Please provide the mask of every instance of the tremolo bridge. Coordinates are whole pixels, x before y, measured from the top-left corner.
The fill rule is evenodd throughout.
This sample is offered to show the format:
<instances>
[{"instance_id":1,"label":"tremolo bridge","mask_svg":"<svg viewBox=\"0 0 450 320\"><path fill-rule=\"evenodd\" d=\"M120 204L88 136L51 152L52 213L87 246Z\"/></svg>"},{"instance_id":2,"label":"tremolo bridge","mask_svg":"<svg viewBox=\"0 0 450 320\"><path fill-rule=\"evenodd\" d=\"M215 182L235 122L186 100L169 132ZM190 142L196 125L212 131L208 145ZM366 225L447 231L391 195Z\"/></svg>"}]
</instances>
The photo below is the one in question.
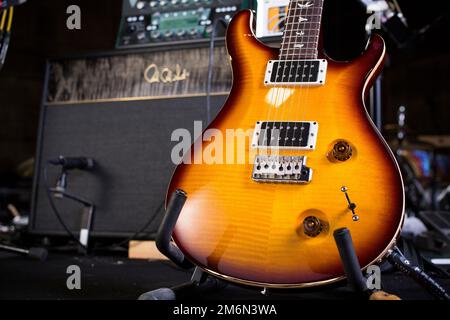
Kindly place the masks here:
<instances>
[{"instance_id":1,"label":"tremolo bridge","mask_svg":"<svg viewBox=\"0 0 450 320\"><path fill-rule=\"evenodd\" d=\"M253 180L258 182L275 183L281 183L304 184L311 182L312 178L312 170L306 166L306 157L302 156L274 156L258 155L256 157L252 175Z\"/></svg>"},{"instance_id":2,"label":"tremolo bridge","mask_svg":"<svg viewBox=\"0 0 450 320\"><path fill-rule=\"evenodd\" d=\"M324 85L325 83L327 67L327 60L270 60L267 65L264 82L266 86L286 85L287 86L317 86Z\"/></svg>"},{"instance_id":3,"label":"tremolo bridge","mask_svg":"<svg viewBox=\"0 0 450 320\"><path fill-rule=\"evenodd\" d=\"M283 149L294 150L314 150L316 146L318 131L318 123L312 121L308 122L268 121L260 121L256 123L252 141L252 147L256 149L263 149L279 150ZM306 184L312 181L312 170L306 166L306 156L257 155L255 159L252 175L253 180L257 182L278 183Z\"/></svg>"}]
</instances>

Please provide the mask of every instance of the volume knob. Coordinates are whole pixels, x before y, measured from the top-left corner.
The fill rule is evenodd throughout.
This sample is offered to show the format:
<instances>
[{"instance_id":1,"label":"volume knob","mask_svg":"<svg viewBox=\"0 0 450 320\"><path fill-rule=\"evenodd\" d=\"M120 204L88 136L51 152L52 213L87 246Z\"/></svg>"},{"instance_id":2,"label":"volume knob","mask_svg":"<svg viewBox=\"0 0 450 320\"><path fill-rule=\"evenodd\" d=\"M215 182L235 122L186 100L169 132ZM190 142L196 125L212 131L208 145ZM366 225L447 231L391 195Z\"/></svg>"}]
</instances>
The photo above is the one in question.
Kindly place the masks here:
<instances>
[{"instance_id":1,"label":"volume knob","mask_svg":"<svg viewBox=\"0 0 450 320\"><path fill-rule=\"evenodd\" d=\"M333 161L338 161L343 162L348 160L352 157L353 153L353 150L351 146L348 142L342 140L335 143L332 150L329 155L330 160Z\"/></svg>"},{"instance_id":2,"label":"volume knob","mask_svg":"<svg viewBox=\"0 0 450 320\"><path fill-rule=\"evenodd\" d=\"M323 226L321 222L318 218L313 216L309 216L303 221L303 225L304 233L308 236L314 238L318 236L322 231L323 230Z\"/></svg>"}]
</instances>

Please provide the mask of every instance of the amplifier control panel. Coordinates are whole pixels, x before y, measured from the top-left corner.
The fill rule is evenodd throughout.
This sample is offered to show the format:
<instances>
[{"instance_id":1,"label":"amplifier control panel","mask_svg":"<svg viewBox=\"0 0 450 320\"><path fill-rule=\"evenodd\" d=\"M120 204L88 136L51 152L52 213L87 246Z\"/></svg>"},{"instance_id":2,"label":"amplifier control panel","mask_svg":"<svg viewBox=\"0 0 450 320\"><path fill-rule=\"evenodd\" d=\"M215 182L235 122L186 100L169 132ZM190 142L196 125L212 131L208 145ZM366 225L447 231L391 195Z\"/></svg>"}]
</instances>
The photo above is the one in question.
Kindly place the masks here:
<instances>
[{"instance_id":1,"label":"amplifier control panel","mask_svg":"<svg viewBox=\"0 0 450 320\"><path fill-rule=\"evenodd\" d=\"M212 32L212 26L215 19L221 18L227 20L231 20L232 16L242 9L249 8L248 1L236 0L173 0L163 1L124 0L122 8L122 16L119 33L116 44L117 48L130 47L140 47L154 44L184 41L196 41L209 38ZM223 36L225 31L224 26L215 31L218 37Z\"/></svg>"}]
</instances>

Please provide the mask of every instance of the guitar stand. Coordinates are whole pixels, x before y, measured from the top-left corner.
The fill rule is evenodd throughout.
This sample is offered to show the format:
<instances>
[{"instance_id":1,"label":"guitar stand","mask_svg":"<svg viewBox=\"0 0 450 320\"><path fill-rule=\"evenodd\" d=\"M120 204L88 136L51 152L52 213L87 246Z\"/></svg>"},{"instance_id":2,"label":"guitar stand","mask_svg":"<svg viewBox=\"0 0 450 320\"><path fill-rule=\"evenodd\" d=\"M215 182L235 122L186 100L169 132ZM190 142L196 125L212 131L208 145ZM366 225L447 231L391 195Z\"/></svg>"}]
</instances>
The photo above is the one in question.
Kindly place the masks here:
<instances>
[{"instance_id":1,"label":"guitar stand","mask_svg":"<svg viewBox=\"0 0 450 320\"><path fill-rule=\"evenodd\" d=\"M157 233L156 241L156 245L159 251L167 257L174 263L183 269L192 269L194 266L184 255L179 248L174 245L171 240L174 228L187 197L185 192L181 190L176 190L173 194L167 206L166 212ZM147 292L141 295L138 300L173 300L180 299L191 296L197 292L204 292L210 290L218 290L226 285L216 278L210 277L199 268L195 267L190 281L170 288L162 288Z\"/></svg>"},{"instance_id":2,"label":"guitar stand","mask_svg":"<svg viewBox=\"0 0 450 320\"><path fill-rule=\"evenodd\" d=\"M399 298L385 293L381 291L372 290L367 287L367 279L363 276L350 233L347 228L335 230L334 235L335 241L337 246L350 288L356 293L358 297L367 298L374 300L398 300ZM172 195L167 207L165 215L158 230L156 241L156 245L160 252L181 268L186 269L192 269L194 266L184 255L178 247L173 244L171 240L174 228L187 198L186 193L181 190L176 190ZM174 287L168 288L162 288L147 292L141 295L138 300L173 300L180 299L184 297L191 297L194 293L223 288L227 284L214 277L210 277L196 266L190 281ZM419 268L411 265L403 256L396 247L389 254L387 258L390 263L398 269L411 277L424 287L437 298L443 300L450 300L449 294L438 284Z\"/></svg>"},{"instance_id":3,"label":"guitar stand","mask_svg":"<svg viewBox=\"0 0 450 320\"><path fill-rule=\"evenodd\" d=\"M388 294L382 291L368 288L367 284L367 280L362 274L361 269L354 247L350 232L347 228L335 230L334 237L336 242L347 279L348 284L351 289L362 297L368 298L371 300L399 300L399 298ZM399 249L396 247L388 253L386 260L401 272L415 280L419 284L438 300L450 300L450 295L446 290L420 268L412 265L403 255Z\"/></svg>"},{"instance_id":4,"label":"guitar stand","mask_svg":"<svg viewBox=\"0 0 450 320\"><path fill-rule=\"evenodd\" d=\"M3 251L20 255L26 256L30 258L42 261L46 260L48 253L46 249L44 248L34 247L27 249L17 247L5 244L4 245L1 241L0 244L0 251Z\"/></svg>"}]
</instances>

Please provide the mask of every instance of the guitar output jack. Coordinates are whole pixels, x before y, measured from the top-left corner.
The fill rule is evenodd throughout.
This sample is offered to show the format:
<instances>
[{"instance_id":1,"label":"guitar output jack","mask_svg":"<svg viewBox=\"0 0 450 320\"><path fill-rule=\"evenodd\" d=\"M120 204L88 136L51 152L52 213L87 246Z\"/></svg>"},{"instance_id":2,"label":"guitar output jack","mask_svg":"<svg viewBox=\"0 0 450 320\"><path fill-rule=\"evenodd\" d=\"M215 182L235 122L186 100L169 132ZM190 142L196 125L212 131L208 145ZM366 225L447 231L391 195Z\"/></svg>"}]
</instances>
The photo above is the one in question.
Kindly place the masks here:
<instances>
[{"instance_id":1,"label":"guitar output jack","mask_svg":"<svg viewBox=\"0 0 450 320\"><path fill-rule=\"evenodd\" d=\"M304 232L307 236L312 237L316 237L322 232L323 228L323 226L321 222L318 218L313 216L308 216L310 217L305 218L303 222L303 226Z\"/></svg>"}]
</instances>

